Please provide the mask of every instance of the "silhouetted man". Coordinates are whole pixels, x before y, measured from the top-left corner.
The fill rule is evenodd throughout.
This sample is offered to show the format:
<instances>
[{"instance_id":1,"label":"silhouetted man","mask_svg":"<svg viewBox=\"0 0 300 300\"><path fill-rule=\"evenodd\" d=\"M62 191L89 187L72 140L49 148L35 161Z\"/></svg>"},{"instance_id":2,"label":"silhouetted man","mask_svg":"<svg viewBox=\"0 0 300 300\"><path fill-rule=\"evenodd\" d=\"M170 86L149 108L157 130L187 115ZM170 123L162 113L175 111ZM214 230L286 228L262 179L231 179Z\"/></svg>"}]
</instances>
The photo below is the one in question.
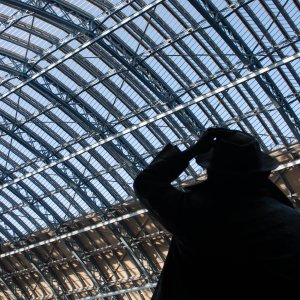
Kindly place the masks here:
<instances>
[{"instance_id":1,"label":"silhouetted man","mask_svg":"<svg viewBox=\"0 0 300 300\"><path fill-rule=\"evenodd\" d=\"M171 245L159 281L152 299L159 300L178 299L291 299L300 293L300 215L285 196L268 178L272 169L275 169L278 165L275 159L261 151L258 143L251 135L240 132L217 128L207 130L195 145L182 152L176 147L169 144L162 150L150 165L138 175L134 183L135 192L140 200L163 226L173 234ZM190 187L185 192L174 188L171 184L186 168L190 160L195 157L199 165L207 169L208 180Z\"/></svg>"}]
</instances>

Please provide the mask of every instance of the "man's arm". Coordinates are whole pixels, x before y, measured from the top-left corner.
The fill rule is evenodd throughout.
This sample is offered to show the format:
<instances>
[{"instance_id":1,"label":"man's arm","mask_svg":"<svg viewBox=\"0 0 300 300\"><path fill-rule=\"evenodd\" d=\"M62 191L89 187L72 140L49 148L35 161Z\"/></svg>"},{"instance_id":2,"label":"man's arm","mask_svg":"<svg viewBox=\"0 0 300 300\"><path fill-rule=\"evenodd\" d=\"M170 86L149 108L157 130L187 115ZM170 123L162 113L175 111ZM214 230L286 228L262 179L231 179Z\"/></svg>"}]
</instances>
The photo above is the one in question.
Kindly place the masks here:
<instances>
[{"instance_id":1,"label":"man's arm","mask_svg":"<svg viewBox=\"0 0 300 300\"><path fill-rule=\"evenodd\" d=\"M153 214L166 229L175 234L178 233L181 227L180 222L183 210L188 206L186 193L176 189L171 184L186 168L190 160L200 153L208 152L215 143L214 139L220 137L225 134L232 133L232 131L217 128L213 128L207 130L195 144L186 150L182 152L175 146L168 144L158 155L151 164L142 171L137 177L134 182L134 189L136 194L139 199Z\"/></svg>"},{"instance_id":2,"label":"man's arm","mask_svg":"<svg viewBox=\"0 0 300 300\"><path fill-rule=\"evenodd\" d=\"M170 144L168 144L159 154L150 165L143 170L137 177L134 182L134 189L136 194L139 199L152 213L159 222L169 231L176 234L178 226L175 225L176 221L179 220L180 205L182 205L185 197L185 193L174 188L171 184L186 168L188 166L189 160L177 147Z\"/></svg>"}]
</instances>

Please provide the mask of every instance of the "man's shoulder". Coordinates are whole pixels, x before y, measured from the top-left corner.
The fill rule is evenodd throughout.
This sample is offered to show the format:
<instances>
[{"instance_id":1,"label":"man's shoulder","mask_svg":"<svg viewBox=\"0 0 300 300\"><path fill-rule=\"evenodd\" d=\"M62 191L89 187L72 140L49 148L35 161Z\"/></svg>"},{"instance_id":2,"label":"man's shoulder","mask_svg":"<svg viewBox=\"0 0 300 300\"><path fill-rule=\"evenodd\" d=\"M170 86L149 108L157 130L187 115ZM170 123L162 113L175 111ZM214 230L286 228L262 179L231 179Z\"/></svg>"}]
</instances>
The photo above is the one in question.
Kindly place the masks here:
<instances>
[{"instance_id":1,"label":"man's shoulder","mask_svg":"<svg viewBox=\"0 0 300 300\"><path fill-rule=\"evenodd\" d=\"M189 213L191 215L196 215L198 220L201 216L206 220L208 215L212 219L219 219L220 222L238 222L247 221L251 222L255 219L261 219L266 221L270 221L283 224L288 224L293 223L299 230L299 236L300 234L300 213L293 208L292 205L289 206L276 198L265 194L255 193L250 194L246 193L239 193L235 191L230 192L224 191L219 187L212 187L204 183L197 185L186 193L186 203L185 208ZM285 201L289 201L287 197Z\"/></svg>"},{"instance_id":2,"label":"man's shoulder","mask_svg":"<svg viewBox=\"0 0 300 300\"><path fill-rule=\"evenodd\" d=\"M300 212L289 206L284 203L283 203L272 197L266 196L260 198L262 204L261 206L263 211L266 211L266 214L276 217L279 220L284 223L288 223L292 224L292 222L295 227L296 223L299 229L299 236L300 234ZM288 198L287 201L289 201Z\"/></svg>"}]
</instances>

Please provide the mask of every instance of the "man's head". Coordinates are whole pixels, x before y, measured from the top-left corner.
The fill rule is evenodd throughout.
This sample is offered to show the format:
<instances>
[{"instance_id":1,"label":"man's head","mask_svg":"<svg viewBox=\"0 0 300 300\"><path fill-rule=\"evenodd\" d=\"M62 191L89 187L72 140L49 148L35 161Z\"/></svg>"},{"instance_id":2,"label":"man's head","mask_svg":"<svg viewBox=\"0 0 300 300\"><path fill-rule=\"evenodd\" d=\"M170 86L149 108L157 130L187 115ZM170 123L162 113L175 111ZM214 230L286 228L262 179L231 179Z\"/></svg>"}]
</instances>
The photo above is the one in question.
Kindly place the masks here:
<instances>
[{"instance_id":1,"label":"man's head","mask_svg":"<svg viewBox=\"0 0 300 300\"><path fill-rule=\"evenodd\" d=\"M247 176L247 174L256 175L259 173L268 174L271 170L276 168L278 164L274 158L267 154L261 151L257 140L249 134L238 131L224 130L220 133L218 133L211 149L207 153L202 153L196 156L196 161L199 165L208 169L210 174L216 174L220 173L220 175L230 174L233 176Z\"/></svg>"}]
</instances>

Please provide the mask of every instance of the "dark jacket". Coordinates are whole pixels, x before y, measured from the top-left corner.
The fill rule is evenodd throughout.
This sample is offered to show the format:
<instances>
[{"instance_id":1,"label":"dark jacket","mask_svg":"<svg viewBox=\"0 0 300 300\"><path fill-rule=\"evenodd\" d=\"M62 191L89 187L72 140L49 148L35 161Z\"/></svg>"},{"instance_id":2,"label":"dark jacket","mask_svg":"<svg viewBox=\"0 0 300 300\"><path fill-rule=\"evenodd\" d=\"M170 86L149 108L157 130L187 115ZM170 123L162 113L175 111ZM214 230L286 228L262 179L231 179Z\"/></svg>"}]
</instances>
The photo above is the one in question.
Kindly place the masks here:
<instances>
[{"instance_id":1,"label":"dark jacket","mask_svg":"<svg viewBox=\"0 0 300 300\"><path fill-rule=\"evenodd\" d=\"M290 299L300 293L300 214L294 210L290 202L286 197L269 179L236 185L207 180L189 188L189 191L181 191L175 188L171 184L184 170L188 165L179 149L168 144L149 166L138 175L134 183L135 192L140 200L163 226L173 234L171 245L159 281L152 299L158 300L177 299Z\"/></svg>"}]
</instances>

